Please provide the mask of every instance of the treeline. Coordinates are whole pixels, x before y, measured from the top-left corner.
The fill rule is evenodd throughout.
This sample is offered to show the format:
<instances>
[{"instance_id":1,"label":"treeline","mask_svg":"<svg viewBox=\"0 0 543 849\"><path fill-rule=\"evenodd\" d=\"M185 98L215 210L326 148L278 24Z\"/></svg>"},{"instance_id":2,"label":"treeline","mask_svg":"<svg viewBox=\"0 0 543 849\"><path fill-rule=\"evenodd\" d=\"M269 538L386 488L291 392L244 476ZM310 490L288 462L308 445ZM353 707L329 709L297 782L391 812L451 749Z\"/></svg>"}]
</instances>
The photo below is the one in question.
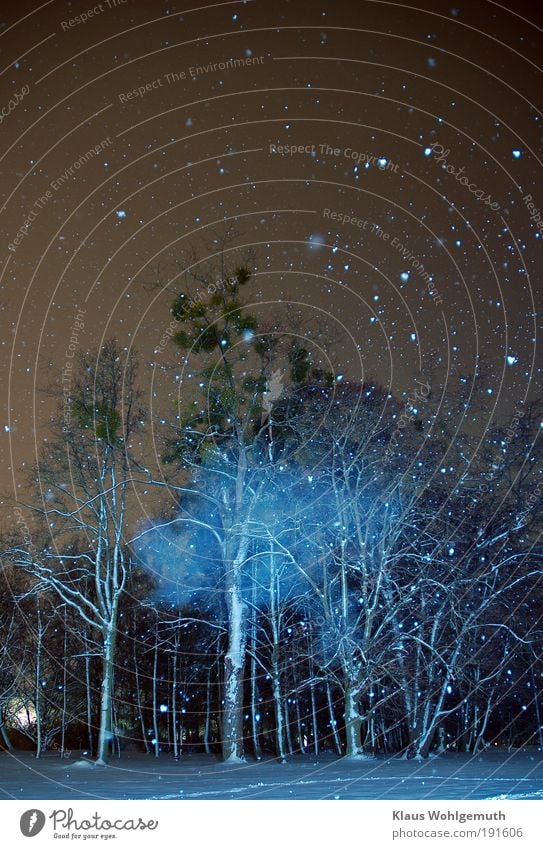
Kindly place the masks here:
<instances>
[{"instance_id":1,"label":"treeline","mask_svg":"<svg viewBox=\"0 0 543 849\"><path fill-rule=\"evenodd\" d=\"M468 410L476 415L477 381L459 380L457 396L442 410L434 404L430 378L418 378L423 393L402 404L379 386L324 369L310 343L285 331L285 321L267 327L241 303L241 293L252 277L246 267L238 267L202 302L183 289L171 306L180 358L176 379L182 401L175 417L157 429L142 405L134 357L112 341L82 359L72 393L70 418L56 422L57 437L46 444L36 476L41 486L31 513L40 519L23 537L16 526L4 543L0 697L4 743L8 746L15 728L38 748L87 748L100 762L131 747L154 753L217 752L226 760L329 750L350 758L402 751L409 757L426 757L432 749L476 751L487 745L542 745L542 609L540 409L538 403L524 404L511 429L487 429L483 439L458 425ZM161 514L145 518L141 498L150 491L163 495ZM148 458L149 425L161 442L153 463Z\"/></svg>"}]
</instances>

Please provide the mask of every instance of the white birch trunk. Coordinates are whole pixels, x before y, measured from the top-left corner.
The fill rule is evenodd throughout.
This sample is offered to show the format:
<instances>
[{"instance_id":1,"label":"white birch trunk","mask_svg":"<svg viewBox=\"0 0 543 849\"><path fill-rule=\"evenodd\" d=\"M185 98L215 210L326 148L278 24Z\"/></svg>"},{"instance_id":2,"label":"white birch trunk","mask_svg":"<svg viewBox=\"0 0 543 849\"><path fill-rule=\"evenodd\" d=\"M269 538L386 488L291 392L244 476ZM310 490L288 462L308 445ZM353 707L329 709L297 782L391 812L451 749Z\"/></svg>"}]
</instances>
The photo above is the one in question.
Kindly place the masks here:
<instances>
[{"instance_id":1,"label":"white birch trunk","mask_svg":"<svg viewBox=\"0 0 543 849\"><path fill-rule=\"evenodd\" d=\"M99 733L96 765L106 765L109 753L109 748L112 736L112 698L115 650L115 628L113 623L109 623L104 630L103 655L103 670L101 692Z\"/></svg>"},{"instance_id":2,"label":"white birch trunk","mask_svg":"<svg viewBox=\"0 0 543 849\"><path fill-rule=\"evenodd\" d=\"M274 662L272 670L273 691L276 735L276 753L282 763L286 763L285 740L285 731L283 717L282 696L278 670Z\"/></svg>"},{"instance_id":3,"label":"white birch trunk","mask_svg":"<svg viewBox=\"0 0 543 849\"><path fill-rule=\"evenodd\" d=\"M37 643L36 650L35 695L36 725L36 752L35 757L40 758L42 750L41 704L42 706L41 689L41 664L42 652L43 630L40 607L38 601L37 612Z\"/></svg>"},{"instance_id":4,"label":"white birch trunk","mask_svg":"<svg viewBox=\"0 0 543 849\"><path fill-rule=\"evenodd\" d=\"M245 617L244 606L239 587L236 580L227 593L227 600L229 616L229 635L225 663L224 698L222 725L222 746L223 760L230 763L243 761L243 670L245 657L246 637Z\"/></svg>"},{"instance_id":5,"label":"white birch trunk","mask_svg":"<svg viewBox=\"0 0 543 849\"><path fill-rule=\"evenodd\" d=\"M361 735L362 721L358 707L358 698L351 684L347 684L345 690L345 708L346 758L358 758L365 757L363 753Z\"/></svg>"}]
</instances>

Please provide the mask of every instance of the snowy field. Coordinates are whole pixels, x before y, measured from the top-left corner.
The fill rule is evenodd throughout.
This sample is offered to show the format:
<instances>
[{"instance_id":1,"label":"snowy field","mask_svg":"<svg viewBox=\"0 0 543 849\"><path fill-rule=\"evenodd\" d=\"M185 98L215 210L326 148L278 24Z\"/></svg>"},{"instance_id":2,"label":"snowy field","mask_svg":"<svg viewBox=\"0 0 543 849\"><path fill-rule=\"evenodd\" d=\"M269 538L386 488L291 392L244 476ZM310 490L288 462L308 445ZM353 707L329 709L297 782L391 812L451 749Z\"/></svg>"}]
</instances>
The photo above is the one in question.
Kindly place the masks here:
<instances>
[{"instance_id":1,"label":"snowy field","mask_svg":"<svg viewBox=\"0 0 543 849\"><path fill-rule=\"evenodd\" d=\"M53 752L36 761L30 753L0 754L0 799L157 799L466 799L543 799L543 755L535 750L517 752L490 751L479 755L449 754L432 757L422 764L396 757L350 762L329 757L296 756L284 765L272 760L227 767L211 756L186 755L177 764L166 754L157 759L151 756L128 755L112 760L109 766L98 768L73 753L70 759L62 760Z\"/></svg>"}]
</instances>

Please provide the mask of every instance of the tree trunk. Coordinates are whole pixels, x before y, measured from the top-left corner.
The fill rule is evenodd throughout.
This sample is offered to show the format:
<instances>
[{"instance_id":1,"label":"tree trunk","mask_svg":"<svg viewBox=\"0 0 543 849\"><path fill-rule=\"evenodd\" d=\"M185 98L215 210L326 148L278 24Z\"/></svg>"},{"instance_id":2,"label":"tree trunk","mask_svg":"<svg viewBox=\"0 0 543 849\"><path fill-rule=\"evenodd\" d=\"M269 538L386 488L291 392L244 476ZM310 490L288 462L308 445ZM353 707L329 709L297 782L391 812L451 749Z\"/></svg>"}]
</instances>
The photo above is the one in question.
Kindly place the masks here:
<instances>
[{"instance_id":1,"label":"tree trunk","mask_svg":"<svg viewBox=\"0 0 543 849\"><path fill-rule=\"evenodd\" d=\"M435 705L434 706L428 693L419 732L415 745L410 748L409 755L419 760L427 758L433 742L440 718L443 716L442 709L448 687L462 645L459 642L454 651L449 664L448 672L445 676Z\"/></svg>"},{"instance_id":2,"label":"tree trunk","mask_svg":"<svg viewBox=\"0 0 543 849\"><path fill-rule=\"evenodd\" d=\"M172 713L171 718L173 742L173 756L176 761L179 757L178 740L177 713L177 667L178 655L177 657L178 644L177 639L174 645L174 652L172 664L172 689L171 693L172 701Z\"/></svg>"},{"instance_id":3,"label":"tree trunk","mask_svg":"<svg viewBox=\"0 0 543 849\"><path fill-rule=\"evenodd\" d=\"M362 722L358 707L358 699L351 684L347 683L345 687L345 720L346 748L345 757L350 758L360 757L362 754L362 745L361 734Z\"/></svg>"},{"instance_id":4,"label":"tree trunk","mask_svg":"<svg viewBox=\"0 0 543 849\"><path fill-rule=\"evenodd\" d=\"M223 760L227 762L238 762L243 761L243 676L246 642L246 630L244 606L239 587L239 575L234 580L227 593L229 624L228 646L225 658L224 691L224 698L222 722L222 748Z\"/></svg>"},{"instance_id":5,"label":"tree trunk","mask_svg":"<svg viewBox=\"0 0 543 849\"><path fill-rule=\"evenodd\" d=\"M291 729L291 722L289 712L289 700L285 698L284 703L284 712L285 726L286 738L288 749L288 753L291 757L293 754L293 749Z\"/></svg>"},{"instance_id":6,"label":"tree trunk","mask_svg":"<svg viewBox=\"0 0 543 849\"><path fill-rule=\"evenodd\" d=\"M36 750L35 757L40 758L42 751L41 703L42 705L41 692L41 666L42 650L43 630L40 607L38 601L37 612L37 632L35 685L35 699L36 721Z\"/></svg>"},{"instance_id":7,"label":"tree trunk","mask_svg":"<svg viewBox=\"0 0 543 849\"><path fill-rule=\"evenodd\" d=\"M88 738L89 756L92 756L93 748L92 706L91 676L90 673L90 658L87 634L85 631L84 635L85 653L85 672L86 694L86 708L87 730Z\"/></svg>"},{"instance_id":8,"label":"tree trunk","mask_svg":"<svg viewBox=\"0 0 543 849\"><path fill-rule=\"evenodd\" d=\"M313 745L315 756L318 756L319 752L318 725L315 694L314 671L314 666L313 641L311 636L311 632L308 632L308 639L309 674L310 680L309 686L310 690L311 715L312 725Z\"/></svg>"},{"instance_id":9,"label":"tree trunk","mask_svg":"<svg viewBox=\"0 0 543 849\"><path fill-rule=\"evenodd\" d=\"M410 759L423 760L428 756L436 728L435 724L435 718L438 710L427 693L422 712L419 710L419 717L416 728L413 734L413 739L408 748L405 754L406 759Z\"/></svg>"},{"instance_id":10,"label":"tree trunk","mask_svg":"<svg viewBox=\"0 0 543 849\"><path fill-rule=\"evenodd\" d=\"M317 717L315 693L315 686L313 680L311 680L310 685L311 712L312 718L313 745L315 756L318 756L319 752L318 724Z\"/></svg>"},{"instance_id":11,"label":"tree trunk","mask_svg":"<svg viewBox=\"0 0 543 849\"><path fill-rule=\"evenodd\" d=\"M331 691L329 681L326 685L327 693L327 699L330 722L334 743L338 756L342 755L341 743L337 729L337 724L334 713Z\"/></svg>"},{"instance_id":12,"label":"tree trunk","mask_svg":"<svg viewBox=\"0 0 543 849\"><path fill-rule=\"evenodd\" d=\"M136 642L134 639L133 648L133 654L136 690L137 707L139 716L142 736L142 739L146 754L150 754L150 751L147 739L145 724L142 707L140 682L136 649Z\"/></svg>"},{"instance_id":13,"label":"tree trunk","mask_svg":"<svg viewBox=\"0 0 543 849\"><path fill-rule=\"evenodd\" d=\"M114 667L116 632L113 622L110 622L105 630L103 645L103 667L101 691L100 714L98 745L96 765L106 765L109 753L109 748L112 736L112 698Z\"/></svg>"},{"instance_id":14,"label":"tree trunk","mask_svg":"<svg viewBox=\"0 0 543 849\"><path fill-rule=\"evenodd\" d=\"M64 629L63 652L64 656L63 661L63 693L61 719L61 733L60 756L62 758L64 757L65 749L65 736L66 728L67 706L67 669L68 665L67 660L67 610L65 605L64 610Z\"/></svg>"},{"instance_id":15,"label":"tree trunk","mask_svg":"<svg viewBox=\"0 0 543 849\"><path fill-rule=\"evenodd\" d=\"M286 763L285 742L285 733L282 698L276 647L274 647L272 661L272 686L274 703L276 742L276 753L282 763Z\"/></svg>"},{"instance_id":16,"label":"tree trunk","mask_svg":"<svg viewBox=\"0 0 543 849\"><path fill-rule=\"evenodd\" d=\"M159 735L157 716L157 685L158 663L158 630L155 628L155 641L153 657L152 703L154 742L154 747L155 757L159 757L160 752Z\"/></svg>"},{"instance_id":17,"label":"tree trunk","mask_svg":"<svg viewBox=\"0 0 543 849\"><path fill-rule=\"evenodd\" d=\"M211 673L212 669L210 667L208 670L206 690L206 709L204 731L204 747L206 754L210 754L211 750L209 741L211 713Z\"/></svg>"},{"instance_id":18,"label":"tree trunk","mask_svg":"<svg viewBox=\"0 0 543 849\"><path fill-rule=\"evenodd\" d=\"M296 700L296 720L298 740L300 752L303 754L306 752L304 734L302 727L300 708L300 701L299 696ZM295 677L295 685L298 683Z\"/></svg>"},{"instance_id":19,"label":"tree trunk","mask_svg":"<svg viewBox=\"0 0 543 849\"><path fill-rule=\"evenodd\" d=\"M260 716L258 712L258 690L256 680L256 660L252 656L251 663L251 717L253 744L255 757L258 761L262 756L260 740L259 726ZM255 646L253 646L253 651L255 650Z\"/></svg>"},{"instance_id":20,"label":"tree trunk","mask_svg":"<svg viewBox=\"0 0 543 849\"><path fill-rule=\"evenodd\" d=\"M112 750L116 755L119 759L121 756L121 748L119 736L117 733L112 733ZM115 729L118 727L117 718L117 707L116 700L112 697L112 728Z\"/></svg>"},{"instance_id":21,"label":"tree trunk","mask_svg":"<svg viewBox=\"0 0 543 849\"><path fill-rule=\"evenodd\" d=\"M250 639L251 651L251 722L254 754L256 759L260 760L262 756L260 742L259 724L260 718L258 710L257 662L256 661L257 644L256 633L256 606L257 602L256 587L256 566L254 563L252 577L252 596L253 614L251 620L251 635Z\"/></svg>"},{"instance_id":22,"label":"tree trunk","mask_svg":"<svg viewBox=\"0 0 543 849\"><path fill-rule=\"evenodd\" d=\"M484 736L493 706L494 687L492 690L487 699L487 703L484 716L483 716L473 748L473 752L477 753L480 749L484 741Z\"/></svg>"},{"instance_id":23,"label":"tree trunk","mask_svg":"<svg viewBox=\"0 0 543 849\"><path fill-rule=\"evenodd\" d=\"M13 751L13 745L9 737L6 727L4 719L4 709L3 706L0 710L0 733L4 742L7 751Z\"/></svg>"},{"instance_id":24,"label":"tree trunk","mask_svg":"<svg viewBox=\"0 0 543 849\"><path fill-rule=\"evenodd\" d=\"M184 718L186 715L186 709L182 708L180 712L180 719L178 732L179 746L179 755L181 756L183 752L183 744L186 736L188 745L190 739L190 728L186 725L190 726L190 722L186 724ZM182 695L183 701L186 705L187 699L187 670L185 666L182 684Z\"/></svg>"},{"instance_id":25,"label":"tree trunk","mask_svg":"<svg viewBox=\"0 0 543 849\"><path fill-rule=\"evenodd\" d=\"M537 688L535 678L533 664L531 670L532 687L537 727L537 734L539 751L543 751L543 729L541 721L541 715L539 697L540 699L540 693Z\"/></svg>"}]
</instances>

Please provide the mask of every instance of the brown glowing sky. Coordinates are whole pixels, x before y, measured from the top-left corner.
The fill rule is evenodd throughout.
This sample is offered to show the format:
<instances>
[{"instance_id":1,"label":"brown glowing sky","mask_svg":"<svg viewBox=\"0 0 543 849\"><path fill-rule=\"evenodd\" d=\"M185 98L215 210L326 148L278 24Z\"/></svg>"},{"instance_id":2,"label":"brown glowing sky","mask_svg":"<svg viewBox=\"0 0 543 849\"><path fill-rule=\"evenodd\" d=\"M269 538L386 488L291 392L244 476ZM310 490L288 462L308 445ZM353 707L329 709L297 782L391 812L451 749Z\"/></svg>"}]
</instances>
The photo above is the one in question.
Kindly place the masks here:
<instances>
[{"instance_id":1,"label":"brown glowing sky","mask_svg":"<svg viewBox=\"0 0 543 849\"><path fill-rule=\"evenodd\" d=\"M76 312L86 310L77 343L83 351L112 335L140 351L143 383L158 415L178 393L173 374L159 367L176 361L172 345L162 355L154 352L169 321L167 296L145 286L160 265L164 282L184 250L214 237L228 221L236 225L237 243L255 249L254 309L265 321L279 304L295 303L305 320L324 315L336 338L326 352L333 371L354 378L373 376L402 398L421 374L432 381L436 402L447 406L462 373L473 373L478 355L488 408L475 425L483 429L524 397L539 394L539 351L534 341L540 302L540 272L535 264L542 243L524 198L529 192L543 219L543 193L538 185L541 162L541 9L535 1L500 4L483 0L422 0L413 5L372 0L257 0L227 3L132 0L93 4L86 0L39 3L4 0L0 13L2 221L1 268L3 417L0 491L16 497L24 487L24 473L46 433L51 404L42 389L60 379ZM448 163L469 177L472 191L423 152L432 144L443 145ZM355 164L347 149L386 159L390 169ZM369 222L365 229L325 217L325 209ZM292 156L271 152L270 145L302 145L309 150ZM213 69L213 63L259 58L245 67ZM412 264L420 261L431 276L438 300ZM75 162L106 139L103 151L75 169ZM473 193L479 188L500 207L494 211ZM127 98L127 93L147 85L145 94ZM14 241L32 212L26 234ZM85 23L75 18L96 11ZM74 165L65 182L56 182ZM402 258L398 242L410 253Z\"/></svg>"}]
</instances>

